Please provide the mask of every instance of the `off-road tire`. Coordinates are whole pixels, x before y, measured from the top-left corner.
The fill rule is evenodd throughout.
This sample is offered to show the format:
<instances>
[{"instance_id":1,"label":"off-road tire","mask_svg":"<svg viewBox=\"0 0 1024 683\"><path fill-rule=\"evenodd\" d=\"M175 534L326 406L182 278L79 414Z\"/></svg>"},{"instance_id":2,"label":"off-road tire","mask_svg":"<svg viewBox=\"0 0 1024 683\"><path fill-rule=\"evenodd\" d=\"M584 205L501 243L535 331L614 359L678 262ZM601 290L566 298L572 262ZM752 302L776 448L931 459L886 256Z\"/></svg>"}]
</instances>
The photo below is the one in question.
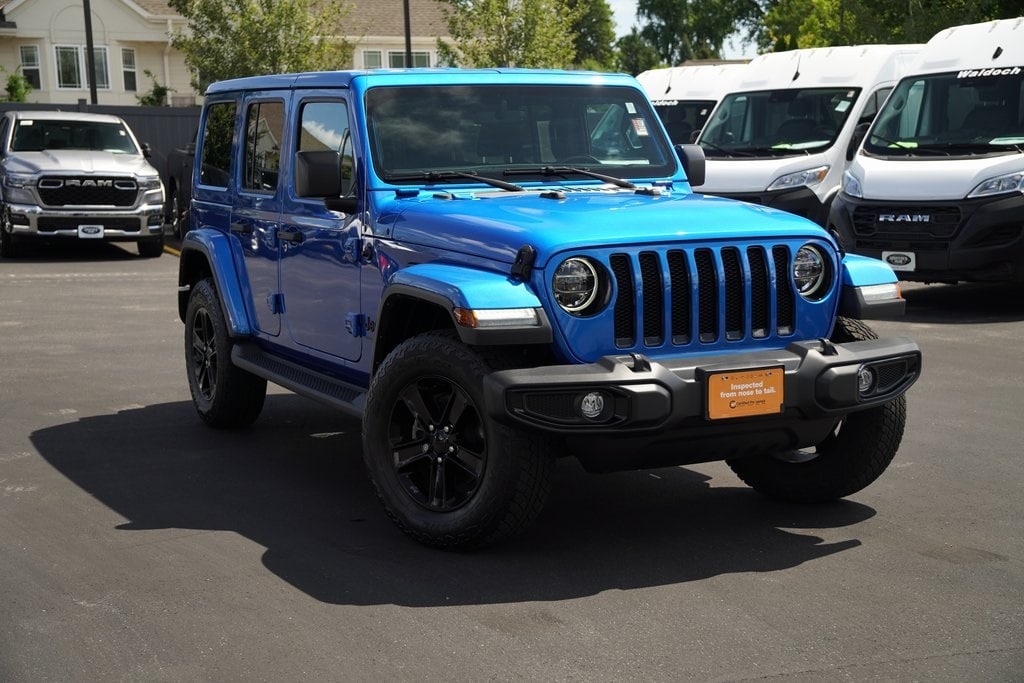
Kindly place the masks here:
<instances>
[{"instance_id":1,"label":"off-road tire","mask_svg":"<svg viewBox=\"0 0 1024 683\"><path fill-rule=\"evenodd\" d=\"M825 502L845 497L863 489L876 480L888 466L897 452L903 435L906 419L906 396L902 395L882 405L849 414L838 424L832 434L814 448L799 453L781 453L727 460L728 464L740 479L759 492L773 498L797 502ZM862 321L839 317L831 340L838 343L878 338L876 334Z\"/></svg>"},{"instance_id":2,"label":"off-road tire","mask_svg":"<svg viewBox=\"0 0 1024 683\"><path fill-rule=\"evenodd\" d=\"M525 529L541 512L550 490L553 460L548 439L490 421L484 412L483 379L495 365L457 339L453 333L433 332L411 337L393 350L375 373L369 389L363 423L363 455L369 474L387 514L405 534L425 545L446 549L483 547L506 539Z\"/></svg>"},{"instance_id":3,"label":"off-road tire","mask_svg":"<svg viewBox=\"0 0 1024 683\"><path fill-rule=\"evenodd\" d=\"M201 419L210 426L221 428L235 428L249 425L258 418L265 400L267 385L266 380L237 367L231 361L232 342L229 337L223 314L215 288L210 279L203 279L192 287L186 314L185 339L185 361L189 386L195 408Z\"/></svg>"}]
</instances>

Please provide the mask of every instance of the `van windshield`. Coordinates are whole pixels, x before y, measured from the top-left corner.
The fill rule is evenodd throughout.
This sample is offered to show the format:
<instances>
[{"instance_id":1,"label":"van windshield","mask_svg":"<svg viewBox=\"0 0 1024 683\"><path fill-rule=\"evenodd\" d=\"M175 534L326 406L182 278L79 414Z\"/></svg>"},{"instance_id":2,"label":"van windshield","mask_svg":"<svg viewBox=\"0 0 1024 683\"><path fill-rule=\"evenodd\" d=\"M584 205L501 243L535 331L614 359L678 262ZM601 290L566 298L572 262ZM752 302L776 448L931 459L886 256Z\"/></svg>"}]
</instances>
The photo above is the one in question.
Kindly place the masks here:
<instances>
[{"instance_id":1,"label":"van windshield","mask_svg":"<svg viewBox=\"0 0 1024 683\"><path fill-rule=\"evenodd\" d=\"M104 151L123 154L140 154L134 143L123 125L118 123L66 120L39 120L25 119L18 122L14 130L11 143L11 151L18 152L43 151L62 149Z\"/></svg>"},{"instance_id":2,"label":"van windshield","mask_svg":"<svg viewBox=\"0 0 1024 683\"><path fill-rule=\"evenodd\" d=\"M715 105L715 100L689 100L659 99L652 102L656 112L661 119L673 144L682 144L691 143L693 135L702 129Z\"/></svg>"},{"instance_id":3,"label":"van windshield","mask_svg":"<svg viewBox=\"0 0 1024 683\"><path fill-rule=\"evenodd\" d=\"M860 92L860 88L806 88L733 93L725 97L708 122L698 140L708 157L723 157L762 158L799 155L823 151L834 143L851 112Z\"/></svg>"},{"instance_id":4,"label":"van windshield","mask_svg":"<svg viewBox=\"0 0 1024 683\"><path fill-rule=\"evenodd\" d=\"M900 82L886 101L864 143L866 153L882 156L967 156L1016 152L1024 149L1024 66L992 69L979 69L909 77Z\"/></svg>"},{"instance_id":5,"label":"van windshield","mask_svg":"<svg viewBox=\"0 0 1024 683\"><path fill-rule=\"evenodd\" d=\"M453 177L448 171L468 173L500 179L515 175L515 182L549 180L552 167L576 167L618 177L645 178L672 176L677 168L676 158L644 94L636 88L605 86L547 86L521 85L392 86L371 88L365 97L372 162L379 178L394 183L421 183L426 175Z\"/></svg>"}]
</instances>

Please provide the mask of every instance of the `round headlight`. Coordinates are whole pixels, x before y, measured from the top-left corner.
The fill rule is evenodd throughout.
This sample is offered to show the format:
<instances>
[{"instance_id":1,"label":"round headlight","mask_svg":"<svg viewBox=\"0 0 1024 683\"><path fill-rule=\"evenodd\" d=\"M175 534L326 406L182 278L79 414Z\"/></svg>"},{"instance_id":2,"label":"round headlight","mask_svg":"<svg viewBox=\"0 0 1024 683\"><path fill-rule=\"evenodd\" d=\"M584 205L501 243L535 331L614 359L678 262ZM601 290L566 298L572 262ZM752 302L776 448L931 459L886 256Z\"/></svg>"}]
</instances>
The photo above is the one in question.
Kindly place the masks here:
<instances>
[{"instance_id":1,"label":"round headlight","mask_svg":"<svg viewBox=\"0 0 1024 683\"><path fill-rule=\"evenodd\" d=\"M792 273L795 285L801 296L808 299L817 299L823 295L828 286L827 276L828 270L826 259L819 248L811 245L804 245L797 252L792 265Z\"/></svg>"},{"instance_id":2,"label":"round headlight","mask_svg":"<svg viewBox=\"0 0 1024 683\"><path fill-rule=\"evenodd\" d=\"M598 273L596 267L586 259L578 257L572 257L562 262L554 272L552 287L554 297L559 306L569 313L576 314L583 312L596 300L599 288Z\"/></svg>"}]
</instances>

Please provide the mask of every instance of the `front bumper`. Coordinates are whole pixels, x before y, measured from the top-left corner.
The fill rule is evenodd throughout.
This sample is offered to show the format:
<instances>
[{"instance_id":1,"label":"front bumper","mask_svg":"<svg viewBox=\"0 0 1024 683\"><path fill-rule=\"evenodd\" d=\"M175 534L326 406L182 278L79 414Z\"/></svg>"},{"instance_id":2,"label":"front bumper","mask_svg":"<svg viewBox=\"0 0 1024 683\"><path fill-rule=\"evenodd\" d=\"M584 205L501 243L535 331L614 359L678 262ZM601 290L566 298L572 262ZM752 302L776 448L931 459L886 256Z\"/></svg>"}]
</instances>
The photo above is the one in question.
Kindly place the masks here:
<instances>
[{"instance_id":1,"label":"front bumper","mask_svg":"<svg viewBox=\"0 0 1024 683\"><path fill-rule=\"evenodd\" d=\"M783 349L704 357L683 357L656 363L639 354L605 356L593 364L500 371L484 379L484 394L489 416L508 424L565 435L642 435L682 429L694 432L723 430L727 438L732 425L741 424L755 432L786 426L799 430L799 423L819 421L830 426L847 414L890 401L905 392L921 374L921 349L907 337L835 344L825 340L792 343ZM709 386L712 375L777 368L783 370L781 411L768 415L714 419L710 414ZM581 407L587 394L599 393L608 408L596 419L585 418ZM866 393L858 390L858 371L865 366L872 369L879 380Z\"/></svg>"},{"instance_id":2,"label":"front bumper","mask_svg":"<svg viewBox=\"0 0 1024 683\"><path fill-rule=\"evenodd\" d=\"M890 263L901 280L928 282L984 281L1024 282L1024 195L1018 193L1007 196L951 201L926 201L904 202L857 199L841 192L832 204L828 226L835 230L843 247L850 252L881 259L885 251L898 256L912 254L915 261L911 271L895 261Z\"/></svg>"},{"instance_id":3,"label":"front bumper","mask_svg":"<svg viewBox=\"0 0 1024 683\"><path fill-rule=\"evenodd\" d=\"M18 237L103 239L109 241L132 241L161 238L163 231L163 202L144 204L134 208L105 210L95 209L52 209L23 204L7 204L10 233ZM102 230L95 230L95 226L102 226Z\"/></svg>"}]
</instances>

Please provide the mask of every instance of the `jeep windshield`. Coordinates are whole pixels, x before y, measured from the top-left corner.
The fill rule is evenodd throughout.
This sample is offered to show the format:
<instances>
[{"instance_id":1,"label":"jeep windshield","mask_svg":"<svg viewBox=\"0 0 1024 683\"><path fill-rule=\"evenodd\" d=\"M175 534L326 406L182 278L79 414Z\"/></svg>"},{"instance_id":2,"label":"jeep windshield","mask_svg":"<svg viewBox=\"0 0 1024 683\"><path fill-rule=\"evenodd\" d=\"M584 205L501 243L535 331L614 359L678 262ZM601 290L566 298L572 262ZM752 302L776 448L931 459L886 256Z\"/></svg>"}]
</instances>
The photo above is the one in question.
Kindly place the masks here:
<instances>
[{"instance_id":1,"label":"jeep windshield","mask_svg":"<svg viewBox=\"0 0 1024 683\"><path fill-rule=\"evenodd\" d=\"M900 82L887 99L864 143L865 152L872 155L892 157L897 156L963 157L1017 153L1024 149L1024 65L1004 68L979 69L909 77Z\"/></svg>"},{"instance_id":2,"label":"jeep windshield","mask_svg":"<svg viewBox=\"0 0 1024 683\"><path fill-rule=\"evenodd\" d=\"M518 84L506 85L399 86L371 88L365 95L372 163L378 176L386 182L398 184L422 184L431 177L454 176L472 181L471 175L500 179L515 175L517 182L549 182L552 176L602 182L605 177L643 179L672 177L677 169L677 159L642 91L630 87ZM565 168L565 173L552 174L550 168Z\"/></svg>"},{"instance_id":3,"label":"jeep windshield","mask_svg":"<svg viewBox=\"0 0 1024 683\"><path fill-rule=\"evenodd\" d=\"M860 88L807 88L733 93L725 97L706 125L698 140L708 157L741 157L745 159L803 155L825 150L834 143L845 123L860 92Z\"/></svg>"},{"instance_id":4,"label":"jeep windshield","mask_svg":"<svg viewBox=\"0 0 1024 683\"><path fill-rule=\"evenodd\" d=\"M124 126L119 123L109 122L62 120L36 120L26 119L18 121L13 133L10 150L14 152L33 152L63 149L101 151L122 154L139 154L138 150Z\"/></svg>"}]
</instances>

